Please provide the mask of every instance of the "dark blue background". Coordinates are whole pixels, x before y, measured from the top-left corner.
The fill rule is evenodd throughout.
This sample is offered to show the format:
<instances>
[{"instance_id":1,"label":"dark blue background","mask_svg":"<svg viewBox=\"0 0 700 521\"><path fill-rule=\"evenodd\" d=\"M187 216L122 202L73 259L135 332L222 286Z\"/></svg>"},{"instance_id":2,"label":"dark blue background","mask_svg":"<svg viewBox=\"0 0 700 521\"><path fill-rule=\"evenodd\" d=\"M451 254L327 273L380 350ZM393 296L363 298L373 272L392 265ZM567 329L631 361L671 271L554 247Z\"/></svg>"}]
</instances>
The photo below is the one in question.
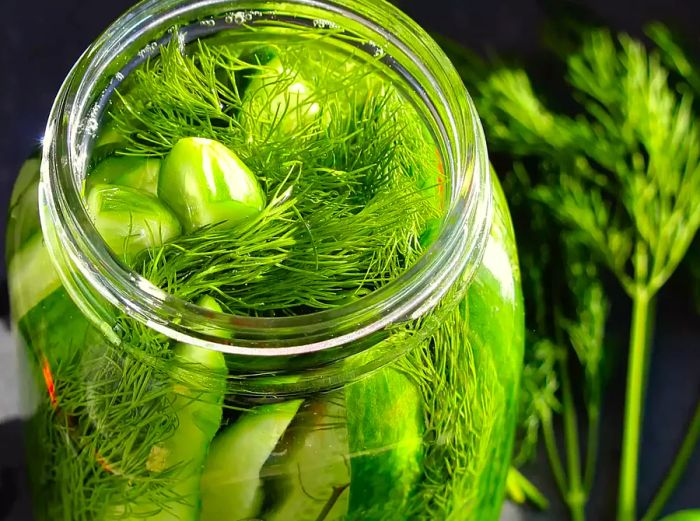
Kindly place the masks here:
<instances>
[{"instance_id":1,"label":"dark blue background","mask_svg":"<svg viewBox=\"0 0 700 521\"><path fill-rule=\"evenodd\" d=\"M5 212L13 180L23 160L39 142L50 106L63 78L83 50L113 19L133 3L127 0L2 0L0 23L0 231L4 236ZM700 321L690 302L690 295L682 278L676 277L660 296L658 324L653 356L640 471L640 496L644 505L651 496L673 455L696 400L700 397ZM473 48L529 57L541 52L539 35L551 12L562 4L558 1L510 0L404 0L400 6L427 29L449 36ZM680 32L697 52L700 47L700 37L697 28L700 17L700 2L696 0L588 0L575 3L609 26L639 34L642 26L653 19L663 21ZM616 496L616 479L625 370L621 367L613 379L606 404L599 476L590 509L590 520L611 520ZM25 520L28 514L20 442L19 423L0 426L0 519ZM700 455L697 451L681 486L672 499L669 510L700 506ZM551 498L556 498L545 466L542 461L529 469L536 482L545 488ZM562 507L555 504L548 514L529 512L528 519L562 519ZM628 315L624 306L614 313L612 319L624 332Z\"/></svg>"}]
</instances>

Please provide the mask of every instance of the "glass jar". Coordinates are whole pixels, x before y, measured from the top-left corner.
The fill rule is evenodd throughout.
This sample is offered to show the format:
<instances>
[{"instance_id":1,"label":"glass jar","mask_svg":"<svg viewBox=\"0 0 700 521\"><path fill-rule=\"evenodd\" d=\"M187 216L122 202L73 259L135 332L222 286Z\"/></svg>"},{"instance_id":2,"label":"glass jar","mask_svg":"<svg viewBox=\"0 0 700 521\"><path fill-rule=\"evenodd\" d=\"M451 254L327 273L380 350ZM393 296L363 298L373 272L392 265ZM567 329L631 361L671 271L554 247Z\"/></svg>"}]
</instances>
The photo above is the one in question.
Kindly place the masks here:
<instances>
[{"instance_id":1,"label":"glass jar","mask_svg":"<svg viewBox=\"0 0 700 521\"><path fill-rule=\"evenodd\" d=\"M123 15L89 48L70 73L57 98L47 126L42 159L30 159L21 171L12 198L7 252L13 321L27 359L26 393L33 412L26 425L35 512L39 519L305 520L498 519L511 450L523 346L523 311L516 249L508 209L495 175L490 171L483 134L474 107L452 65L428 35L393 6L371 0L196 0L149 0ZM295 27L341 27L361 51L377 56L424 119L435 140L449 188L449 207L430 247L415 265L387 286L343 307L302 316L263 318L230 315L188 303L169 295L120 263L91 224L81 194L102 111L118 85L175 34L186 43L246 26L260 27L282 20L291 32Z\"/></svg>"}]
</instances>

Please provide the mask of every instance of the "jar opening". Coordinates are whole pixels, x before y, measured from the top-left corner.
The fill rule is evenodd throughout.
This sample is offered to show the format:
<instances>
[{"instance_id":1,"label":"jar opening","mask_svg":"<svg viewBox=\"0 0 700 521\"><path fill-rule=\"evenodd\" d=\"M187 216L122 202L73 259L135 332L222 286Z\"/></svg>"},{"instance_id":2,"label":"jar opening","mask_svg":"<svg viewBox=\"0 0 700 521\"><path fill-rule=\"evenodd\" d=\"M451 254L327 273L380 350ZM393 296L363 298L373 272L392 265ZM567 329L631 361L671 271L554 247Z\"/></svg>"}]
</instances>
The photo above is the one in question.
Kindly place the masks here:
<instances>
[{"instance_id":1,"label":"jar opening","mask_svg":"<svg viewBox=\"0 0 700 521\"><path fill-rule=\"evenodd\" d=\"M46 134L41 184L42 224L51 253L67 262L57 264L65 287L88 315L101 316L94 299L84 298L92 290L125 313L173 339L234 354L261 356L292 356L339 348L376 334L396 324L423 316L456 284L466 284L480 260L490 223L490 188L488 162L483 135L475 109L455 70L431 38L392 5L365 0L320 1L298 0L275 3L272 10L260 1L204 0L198 2L151 0L139 4L116 21L81 58L65 82L54 106ZM382 62L417 107L434 135L451 190L441 233L419 260L398 278L358 300L333 309L289 317L258 318L213 312L172 296L118 262L96 230L82 203L82 186L102 112L118 85L142 62L154 56L171 38L183 38L183 43L270 21L321 29L333 26L343 28L343 37L371 56L380 53ZM81 275L83 282L76 281L75 272Z\"/></svg>"}]
</instances>

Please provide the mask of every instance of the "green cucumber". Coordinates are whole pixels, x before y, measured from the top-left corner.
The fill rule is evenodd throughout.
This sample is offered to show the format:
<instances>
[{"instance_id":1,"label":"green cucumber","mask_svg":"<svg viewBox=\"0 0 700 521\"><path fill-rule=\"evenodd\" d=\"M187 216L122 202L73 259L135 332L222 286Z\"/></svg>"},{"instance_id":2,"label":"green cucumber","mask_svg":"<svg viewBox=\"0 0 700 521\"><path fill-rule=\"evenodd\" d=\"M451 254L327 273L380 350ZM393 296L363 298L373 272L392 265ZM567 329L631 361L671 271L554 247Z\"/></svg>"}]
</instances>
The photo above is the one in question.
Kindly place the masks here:
<instances>
[{"instance_id":1,"label":"green cucumber","mask_svg":"<svg viewBox=\"0 0 700 521\"><path fill-rule=\"evenodd\" d=\"M422 469L424 425L423 416L423 402L419 391L407 376L390 366L346 387L347 419L348 423L351 475L349 520L376 520L378 513L387 511L387 504L391 503L391 510L396 516L391 519L404 519L401 515L420 477Z\"/></svg>"},{"instance_id":2,"label":"green cucumber","mask_svg":"<svg viewBox=\"0 0 700 521\"><path fill-rule=\"evenodd\" d=\"M262 506L263 494L262 481L260 475L262 468L297 412L301 403L301 399L275 404L259 406L245 413L234 423L213 440L202 478L202 504L201 521L235 521L253 518L259 514Z\"/></svg>"},{"instance_id":3,"label":"green cucumber","mask_svg":"<svg viewBox=\"0 0 700 521\"><path fill-rule=\"evenodd\" d=\"M112 124L108 124L104 130L102 130L95 143L92 151L90 155L91 164L94 165L98 164L105 159L114 156L117 151L123 150L127 143L125 138L114 129Z\"/></svg>"},{"instance_id":4,"label":"green cucumber","mask_svg":"<svg viewBox=\"0 0 700 521\"><path fill-rule=\"evenodd\" d=\"M15 252L21 248L29 238L40 230L40 225L38 195L40 172L40 159L33 158L26 161L22 166L12 192L8 217L7 242L7 258L9 262Z\"/></svg>"},{"instance_id":5,"label":"green cucumber","mask_svg":"<svg viewBox=\"0 0 700 521\"><path fill-rule=\"evenodd\" d=\"M224 355L220 352L178 342L174 348L173 367L173 392L172 407L177 418L177 427L171 436L152 447L146 470L156 475L169 471L174 481L168 492L177 496L178 500L169 502L166 509L154 504L135 504L128 507L121 505L108 509L107 519L120 519L131 520L147 518L158 521L194 521L198 519L201 506L200 485L204 466L209 448L222 420L227 371ZM214 311L221 312L221 307L213 298L204 296L197 304Z\"/></svg>"},{"instance_id":6,"label":"green cucumber","mask_svg":"<svg viewBox=\"0 0 700 521\"><path fill-rule=\"evenodd\" d=\"M262 517L266 521L315 521L322 518L327 521L343 519L348 512L349 498L350 470L347 463L348 451L348 435L343 393L335 393L322 399L309 403L308 411L300 411L297 416L300 422L295 422L288 449L280 461L268 462L269 470L263 469L263 475L283 474L278 478L269 480L274 483L275 491L272 495L274 503Z\"/></svg>"},{"instance_id":7,"label":"green cucumber","mask_svg":"<svg viewBox=\"0 0 700 521\"><path fill-rule=\"evenodd\" d=\"M31 158L26 160L21 167L13 187L10 202L10 206L16 205L20 199L33 184L39 181L41 161L41 158Z\"/></svg>"},{"instance_id":8,"label":"green cucumber","mask_svg":"<svg viewBox=\"0 0 700 521\"><path fill-rule=\"evenodd\" d=\"M276 130L286 134L292 134L297 130L307 126L317 120L321 112L321 106L313 100L314 96L313 86L299 72L285 67L279 57L275 56L266 64L266 68L253 77L248 85L243 98L242 114L247 121L255 125L264 124L274 126Z\"/></svg>"},{"instance_id":9,"label":"green cucumber","mask_svg":"<svg viewBox=\"0 0 700 521\"><path fill-rule=\"evenodd\" d=\"M54 267L48 251L44 243L42 233L38 232L24 244L22 248L14 254L8 268L8 278L10 290L12 315L15 322L19 322L27 313L44 299L61 286L60 279Z\"/></svg>"},{"instance_id":10,"label":"green cucumber","mask_svg":"<svg viewBox=\"0 0 700 521\"><path fill-rule=\"evenodd\" d=\"M484 250L483 260L473 276L464 305L465 318L469 323L469 341L472 346L477 367L484 367L495 359L498 369L498 381L484 381L481 392L491 394L507 392L501 399L505 411L513 410L518 404L517 393L524 347L524 318L519 266L515 242L509 239L514 233L504 194L496 175L492 168L494 210L490 234ZM478 509L485 517L496 517L501 507L505 491L505 479L508 471L510 454L512 449L512 437L503 435L499 443L493 445L489 458L493 462L485 466L473 489L479 492L480 503ZM494 432L514 433L515 429L515 416L505 413L495 418Z\"/></svg>"},{"instance_id":11,"label":"green cucumber","mask_svg":"<svg viewBox=\"0 0 700 521\"><path fill-rule=\"evenodd\" d=\"M125 186L143 191L156 197L158 186L158 178L161 166L161 159L130 156L118 156L116 157L109 157L100 162L87 177L86 186L88 191L97 184L104 184Z\"/></svg>"},{"instance_id":12,"label":"green cucumber","mask_svg":"<svg viewBox=\"0 0 700 521\"><path fill-rule=\"evenodd\" d=\"M97 184L89 192L87 198L87 209L93 220L95 226L114 253L130 258L146 248L160 245L181 233L181 225L177 219L157 198L133 188L113 185Z\"/></svg>"},{"instance_id":13,"label":"green cucumber","mask_svg":"<svg viewBox=\"0 0 700 521\"><path fill-rule=\"evenodd\" d=\"M180 219L186 231L189 232L206 225L225 222L232 225L251 218L260 213L265 206L265 195L256 177L235 153L219 142L208 139L192 137L179 140L165 159L159 176L158 195L175 213Z\"/></svg>"},{"instance_id":14,"label":"green cucumber","mask_svg":"<svg viewBox=\"0 0 700 521\"><path fill-rule=\"evenodd\" d=\"M112 145L120 145L126 143L124 138L114 127L112 123L104 125L95 143L95 148L97 148Z\"/></svg>"},{"instance_id":15,"label":"green cucumber","mask_svg":"<svg viewBox=\"0 0 700 521\"><path fill-rule=\"evenodd\" d=\"M266 45L246 52L240 56L241 61L253 65L250 69L244 70L235 76L236 87L239 93L246 93L251 82L256 78L260 71L258 67L268 65L272 60L276 58L278 54L275 48ZM236 49L234 46L233 53Z\"/></svg>"}]
</instances>

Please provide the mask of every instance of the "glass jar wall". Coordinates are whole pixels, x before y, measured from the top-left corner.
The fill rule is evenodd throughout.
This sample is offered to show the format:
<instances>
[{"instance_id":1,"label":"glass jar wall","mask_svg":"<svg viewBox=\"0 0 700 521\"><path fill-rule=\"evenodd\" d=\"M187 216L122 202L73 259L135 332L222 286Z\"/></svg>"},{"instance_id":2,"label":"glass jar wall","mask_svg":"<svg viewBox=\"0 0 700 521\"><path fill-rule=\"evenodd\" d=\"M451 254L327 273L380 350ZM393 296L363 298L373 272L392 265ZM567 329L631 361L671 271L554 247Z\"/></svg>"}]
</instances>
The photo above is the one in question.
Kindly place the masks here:
<instances>
[{"instance_id":1,"label":"glass jar wall","mask_svg":"<svg viewBox=\"0 0 700 521\"><path fill-rule=\"evenodd\" d=\"M13 195L7 241L13 320L27 359L33 409L27 431L35 509L38 519L307 520L498 519L512 442L523 342L523 316L515 241L505 200L489 165L477 116L453 68L428 36L393 7L368 1L310 2L159 1L144 2L120 19L89 49L66 80L49 119L42 160L29 159L18 178ZM382 80L381 93L393 88L421 122L420 147L434 148L436 181L426 190L440 198L439 218L422 224L420 257L393 280L319 310L309 303L291 314L238 311L222 292L234 291L219 278L193 299L175 291L176 284L159 284L108 239L85 199L99 166L145 150L162 178L172 143L153 149L138 137L120 149L120 127L109 118L151 64L164 63L167 51L194 57L207 45L240 49L252 36L267 48L291 50L295 41L310 58L292 84L315 85L340 69L349 75L355 61L367 66ZM241 108L233 116L235 131L248 139L265 115L245 120ZM160 183L151 196L177 214L179 234L186 226ZM279 127L305 125L317 99ZM258 55L245 63L247 88L257 80L248 69L269 67ZM341 110L330 119L320 115L312 123L326 130L345 117ZM409 127L408 112L396 111L387 122ZM302 89L296 87L274 103L287 107ZM292 150L296 157L317 137L304 137ZM139 116L160 105L154 90ZM149 169L137 171L140 190ZM183 245L166 236L160 253L170 244ZM216 256L210 251L204 262L214 265ZM326 45L319 55L310 41ZM127 136L148 134L147 126ZM328 69L325 52L335 57Z\"/></svg>"}]
</instances>

